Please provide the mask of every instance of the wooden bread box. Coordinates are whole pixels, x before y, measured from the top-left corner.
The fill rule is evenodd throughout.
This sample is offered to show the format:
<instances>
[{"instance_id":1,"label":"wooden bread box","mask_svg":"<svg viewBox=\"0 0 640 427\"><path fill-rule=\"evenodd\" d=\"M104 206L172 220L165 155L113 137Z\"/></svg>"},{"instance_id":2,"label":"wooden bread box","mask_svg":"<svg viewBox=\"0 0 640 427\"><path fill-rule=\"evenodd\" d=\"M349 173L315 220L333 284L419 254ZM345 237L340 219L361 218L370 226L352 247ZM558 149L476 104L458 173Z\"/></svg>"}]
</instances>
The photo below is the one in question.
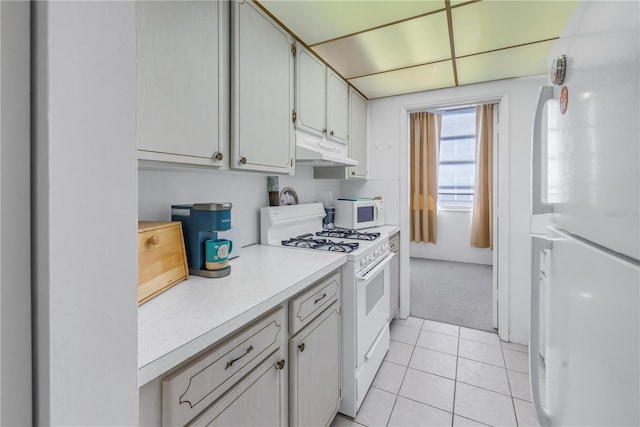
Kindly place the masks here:
<instances>
[{"instance_id":1,"label":"wooden bread box","mask_svg":"<svg viewBox=\"0 0 640 427\"><path fill-rule=\"evenodd\" d=\"M138 221L138 305L142 304L173 286L188 278L188 268L182 229L180 222L162 222Z\"/></svg>"}]
</instances>

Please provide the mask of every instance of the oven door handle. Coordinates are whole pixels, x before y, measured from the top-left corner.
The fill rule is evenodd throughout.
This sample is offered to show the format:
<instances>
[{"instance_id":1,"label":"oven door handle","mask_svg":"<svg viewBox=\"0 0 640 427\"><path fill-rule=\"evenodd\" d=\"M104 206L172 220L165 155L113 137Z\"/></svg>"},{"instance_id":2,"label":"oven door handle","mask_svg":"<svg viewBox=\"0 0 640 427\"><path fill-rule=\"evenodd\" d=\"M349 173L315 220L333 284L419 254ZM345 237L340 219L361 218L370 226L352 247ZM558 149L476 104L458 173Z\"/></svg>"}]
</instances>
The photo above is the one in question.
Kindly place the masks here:
<instances>
[{"instance_id":1,"label":"oven door handle","mask_svg":"<svg viewBox=\"0 0 640 427\"><path fill-rule=\"evenodd\" d=\"M365 360L369 360L373 354L384 335L384 330L380 331L374 342L369 349L365 356Z\"/></svg>"},{"instance_id":2,"label":"oven door handle","mask_svg":"<svg viewBox=\"0 0 640 427\"><path fill-rule=\"evenodd\" d=\"M356 274L356 278L359 280L364 281L368 280L376 275L380 271L386 267L389 263L396 255L395 253L388 253L386 257L381 260L376 267L369 271L363 274Z\"/></svg>"}]
</instances>

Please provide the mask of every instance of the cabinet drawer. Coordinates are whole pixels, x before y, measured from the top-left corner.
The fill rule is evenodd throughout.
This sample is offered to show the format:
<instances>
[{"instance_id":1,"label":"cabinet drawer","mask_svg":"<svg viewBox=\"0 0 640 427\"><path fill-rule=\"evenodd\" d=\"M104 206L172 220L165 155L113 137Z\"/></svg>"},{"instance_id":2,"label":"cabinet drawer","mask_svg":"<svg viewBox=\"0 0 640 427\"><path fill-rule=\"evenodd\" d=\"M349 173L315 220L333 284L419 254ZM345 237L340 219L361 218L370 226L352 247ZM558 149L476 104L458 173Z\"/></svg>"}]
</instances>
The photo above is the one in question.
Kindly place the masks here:
<instances>
[{"instance_id":1,"label":"cabinet drawer","mask_svg":"<svg viewBox=\"0 0 640 427\"><path fill-rule=\"evenodd\" d=\"M284 342L284 309L280 308L244 329L221 345L217 346L183 368L164 379L162 385L163 426L183 425L192 419L229 389L250 371L281 346Z\"/></svg>"},{"instance_id":2,"label":"cabinet drawer","mask_svg":"<svg viewBox=\"0 0 640 427\"><path fill-rule=\"evenodd\" d=\"M298 296L292 299L289 304L290 328L290 333L294 334L307 324L335 301L337 300L340 291L341 279L340 272L336 272L322 280L320 282Z\"/></svg>"}]
</instances>

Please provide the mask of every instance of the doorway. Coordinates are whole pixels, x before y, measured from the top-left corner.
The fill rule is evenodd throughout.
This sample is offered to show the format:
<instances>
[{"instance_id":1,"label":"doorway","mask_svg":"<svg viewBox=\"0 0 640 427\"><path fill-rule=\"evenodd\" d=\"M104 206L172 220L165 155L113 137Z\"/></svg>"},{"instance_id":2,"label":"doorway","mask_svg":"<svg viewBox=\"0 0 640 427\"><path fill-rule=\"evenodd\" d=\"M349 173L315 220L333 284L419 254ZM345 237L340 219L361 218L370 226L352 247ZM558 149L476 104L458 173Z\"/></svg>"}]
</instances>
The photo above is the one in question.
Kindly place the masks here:
<instances>
[{"instance_id":1,"label":"doorway","mask_svg":"<svg viewBox=\"0 0 640 427\"><path fill-rule=\"evenodd\" d=\"M500 140L506 141L508 137L508 113L509 95L505 93L495 93L483 97L451 99L426 105L415 105L403 107L402 114L407 124L406 128L401 128L401 137L403 141L409 141L409 116L412 111L433 111L480 104L496 104L494 148L493 157L494 161L493 176L494 195L493 208L493 224L494 248L489 255L489 262L484 261L472 260L461 260L469 264L488 264L493 266L488 274L491 282L490 301L490 307L491 327L498 330L501 337L508 337L508 286L499 287L499 283L507 283L508 273L508 230L506 226L508 222L508 186L506 180L500 181L499 176L508 176L508 163L509 153L507 144L500 144ZM410 282L422 273L407 265L403 273L409 280L402 283L403 287L401 294L401 317L412 315ZM407 173L401 176L401 201L405 210L401 216L404 221L404 229L409 229L410 176L407 168ZM410 156L409 150L406 146L401 153L401 159L408 164ZM457 212L452 212L449 219L455 222L455 217L460 217ZM437 257L433 254L422 254L421 257L433 259ZM411 247L411 255L415 255L415 248ZM451 262L456 260L445 258L446 262ZM407 251L410 243L407 241Z\"/></svg>"},{"instance_id":2,"label":"doorway","mask_svg":"<svg viewBox=\"0 0 640 427\"><path fill-rule=\"evenodd\" d=\"M431 111L412 113L410 123L411 161L410 166L412 230L410 248L410 281L411 291L410 312L412 316L495 333L492 317L493 220L492 215L493 193L493 142L496 138L495 121L497 105L489 103L439 108ZM424 198L430 200L428 205L416 202ZM425 223L431 234L423 234ZM428 209L427 217L423 214Z\"/></svg>"}]
</instances>

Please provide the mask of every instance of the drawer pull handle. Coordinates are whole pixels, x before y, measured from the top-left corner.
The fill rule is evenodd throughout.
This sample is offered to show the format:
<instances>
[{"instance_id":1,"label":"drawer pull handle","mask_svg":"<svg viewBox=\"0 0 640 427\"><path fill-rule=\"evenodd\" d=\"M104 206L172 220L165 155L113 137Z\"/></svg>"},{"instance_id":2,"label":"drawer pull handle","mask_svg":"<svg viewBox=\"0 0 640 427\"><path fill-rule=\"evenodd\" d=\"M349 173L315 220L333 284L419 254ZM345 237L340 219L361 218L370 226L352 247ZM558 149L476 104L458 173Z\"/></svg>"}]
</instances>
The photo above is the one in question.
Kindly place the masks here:
<instances>
[{"instance_id":1,"label":"drawer pull handle","mask_svg":"<svg viewBox=\"0 0 640 427\"><path fill-rule=\"evenodd\" d=\"M153 245L154 246L159 244L160 240L159 236L155 235L152 235L147 241L149 245Z\"/></svg>"},{"instance_id":2,"label":"drawer pull handle","mask_svg":"<svg viewBox=\"0 0 640 427\"><path fill-rule=\"evenodd\" d=\"M235 359L231 360L232 361L227 362L225 369L225 370L232 366L234 362L235 362L242 358L252 351L255 348L252 346L250 346L243 355L240 356Z\"/></svg>"},{"instance_id":3,"label":"drawer pull handle","mask_svg":"<svg viewBox=\"0 0 640 427\"><path fill-rule=\"evenodd\" d=\"M305 348L305 343L301 343L303 344L298 345L298 348L300 352L304 352Z\"/></svg>"},{"instance_id":4,"label":"drawer pull handle","mask_svg":"<svg viewBox=\"0 0 640 427\"><path fill-rule=\"evenodd\" d=\"M278 369L280 370L284 368L285 364L285 360L283 359L281 360L275 364L276 369Z\"/></svg>"},{"instance_id":5,"label":"drawer pull handle","mask_svg":"<svg viewBox=\"0 0 640 427\"><path fill-rule=\"evenodd\" d=\"M327 295L325 292L323 295L314 301L314 304L317 304L320 300L324 299Z\"/></svg>"}]
</instances>

